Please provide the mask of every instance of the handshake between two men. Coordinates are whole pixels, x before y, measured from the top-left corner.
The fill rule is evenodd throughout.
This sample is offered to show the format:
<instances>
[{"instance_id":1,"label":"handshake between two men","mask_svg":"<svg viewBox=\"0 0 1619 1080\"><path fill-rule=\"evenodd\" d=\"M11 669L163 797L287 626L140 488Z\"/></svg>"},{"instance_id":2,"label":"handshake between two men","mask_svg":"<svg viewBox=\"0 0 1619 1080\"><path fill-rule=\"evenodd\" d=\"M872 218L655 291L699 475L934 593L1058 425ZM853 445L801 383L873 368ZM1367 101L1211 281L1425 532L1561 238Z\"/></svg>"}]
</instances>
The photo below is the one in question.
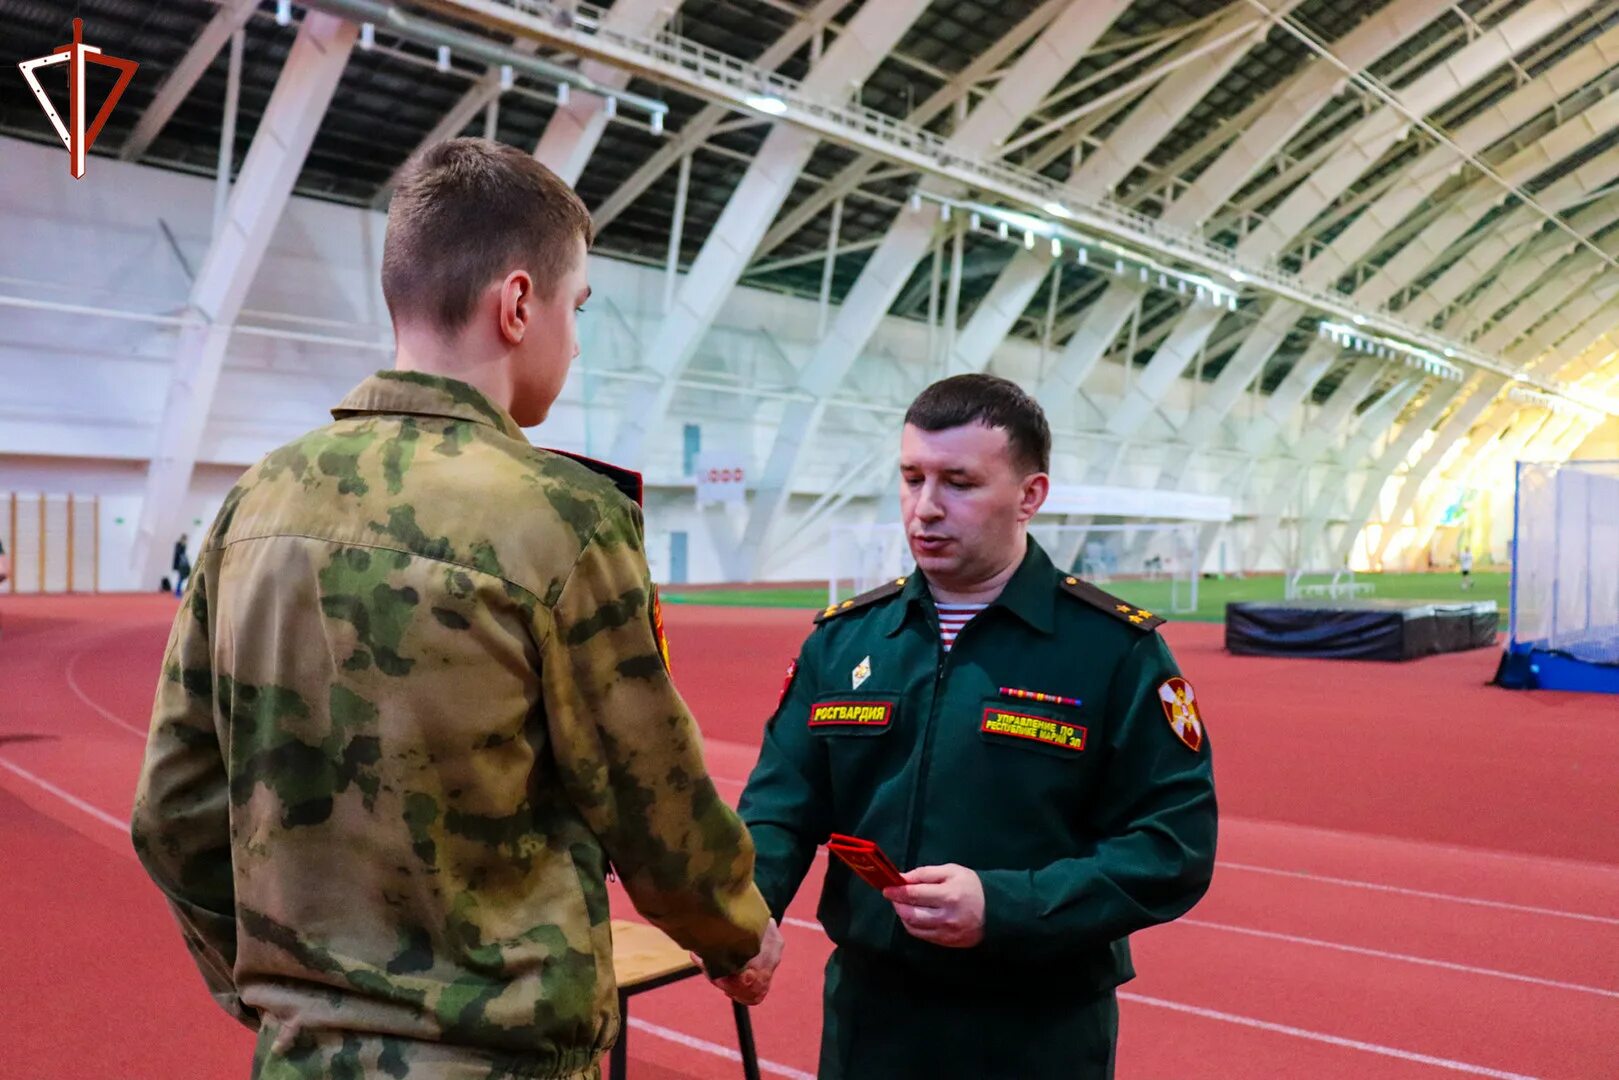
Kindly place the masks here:
<instances>
[{"instance_id":1,"label":"handshake between two men","mask_svg":"<svg viewBox=\"0 0 1619 1080\"><path fill-rule=\"evenodd\" d=\"M985 899L982 883L975 871L953 864L920 867L902 875L888 867L886 873L865 873L852 861L856 872L875 886L897 880L903 883L881 887L882 896L891 904L904 929L915 938L948 948L972 948L983 939ZM776 920L771 918L762 937L759 952L741 971L722 977L707 976L713 984L738 1003L752 1007L765 1001L783 954L785 941ZM701 960L694 953L692 959L702 967Z\"/></svg>"}]
</instances>

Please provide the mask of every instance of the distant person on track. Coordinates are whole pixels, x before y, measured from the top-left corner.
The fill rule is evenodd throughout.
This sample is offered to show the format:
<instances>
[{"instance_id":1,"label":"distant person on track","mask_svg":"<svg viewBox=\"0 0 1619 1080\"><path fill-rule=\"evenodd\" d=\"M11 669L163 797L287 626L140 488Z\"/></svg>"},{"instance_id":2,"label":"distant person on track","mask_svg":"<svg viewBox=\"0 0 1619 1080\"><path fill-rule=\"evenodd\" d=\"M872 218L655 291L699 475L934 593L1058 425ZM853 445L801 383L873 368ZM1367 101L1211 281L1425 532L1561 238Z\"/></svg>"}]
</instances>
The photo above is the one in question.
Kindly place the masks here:
<instances>
[{"instance_id":1,"label":"distant person on track","mask_svg":"<svg viewBox=\"0 0 1619 1080\"><path fill-rule=\"evenodd\" d=\"M0 585L9 580L11 573L11 563L9 555L6 552L3 541L0 541Z\"/></svg>"},{"instance_id":2,"label":"distant person on track","mask_svg":"<svg viewBox=\"0 0 1619 1080\"><path fill-rule=\"evenodd\" d=\"M766 993L782 940L753 881L753 845L707 773L694 720L672 684L643 543L638 476L531 447L522 428L544 421L578 351L575 316L586 300L590 214L572 190L525 152L482 140L457 138L410 161L391 203L381 273L398 345L394 369L369 376L333 410L335 421L268 455L231 491L201 548L196 576L168 643L133 820L134 848L168 898L210 991L227 1011L258 1032L254 1077L588 1078L620 1034L606 881L614 871L640 911L700 959L720 987L747 1004Z\"/></svg>"},{"instance_id":3,"label":"distant person on track","mask_svg":"<svg viewBox=\"0 0 1619 1080\"><path fill-rule=\"evenodd\" d=\"M1471 577L1474 561L1470 547L1464 547L1460 557L1460 571L1462 579L1462 586L1463 591L1470 590L1472 586Z\"/></svg>"},{"instance_id":4,"label":"distant person on track","mask_svg":"<svg viewBox=\"0 0 1619 1080\"><path fill-rule=\"evenodd\" d=\"M1118 1018L1115 987L1133 977L1127 935L1185 914L1207 890L1215 863L1216 807L1210 751L1198 700L1156 631L1163 619L1057 569L1026 529L1048 494L1050 432L1039 404L1007 380L976 374L952 377L924 389L906 414L900 445L900 502L916 572L822 612L793 665L739 808L758 846L757 880L775 916L782 919L822 843L837 832L875 842L904 873L906 884L877 891L835 858L829 862L818 914L836 949L826 969L820 1080L904 1080L949 1077L1087 1080L1113 1076Z\"/></svg>"},{"instance_id":5,"label":"distant person on track","mask_svg":"<svg viewBox=\"0 0 1619 1080\"><path fill-rule=\"evenodd\" d=\"M188 538L185 534L181 534L174 547L171 563L171 568L175 575L174 588L174 594L177 598L183 595L185 583L192 571L192 565L188 550Z\"/></svg>"}]
</instances>

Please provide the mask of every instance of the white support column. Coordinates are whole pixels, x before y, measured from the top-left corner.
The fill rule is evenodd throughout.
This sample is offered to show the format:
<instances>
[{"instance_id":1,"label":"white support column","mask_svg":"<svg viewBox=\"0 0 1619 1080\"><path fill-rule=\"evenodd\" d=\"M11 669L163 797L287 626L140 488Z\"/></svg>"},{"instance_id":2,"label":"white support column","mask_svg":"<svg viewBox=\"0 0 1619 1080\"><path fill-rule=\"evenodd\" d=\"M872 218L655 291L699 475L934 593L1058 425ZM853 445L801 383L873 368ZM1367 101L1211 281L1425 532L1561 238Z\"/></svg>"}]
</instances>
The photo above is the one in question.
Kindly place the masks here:
<instances>
[{"instance_id":1,"label":"white support column","mask_svg":"<svg viewBox=\"0 0 1619 1080\"><path fill-rule=\"evenodd\" d=\"M554 111L533 152L536 159L550 168L571 186L576 186L609 121L603 98L593 94L578 92L570 94L568 103ZM602 30L637 35L658 33L678 9L682 0L616 0L603 21ZM582 73L599 85L611 89L624 89L633 75L629 70L588 59L581 64Z\"/></svg>"},{"instance_id":2,"label":"white support column","mask_svg":"<svg viewBox=\"0 0 1619 1080\"><path fill-rule=\"evenodd\" d=\"M1474 475L1487 470L1499 454L1515 455L1548 415L1545 411L1522 408L1512 411L1497 408L1493 418L1487 417L1468 434L1468 446L1457 458L1452 468L1444 470L1423 488L1413 514L1416 525L1416 536L1408 551L1421 552L1428 550L1443 518L1441 500L1450 492L1466 486Z\"/></svg>"},{"instance_id":3,"label":"white support column","mask_svg":"<svg viewBox=\"0 0 1619 1080\"><path fill-rule=\"evenodd\" d=\"M1575 416L1553 413L1535 434L1528 441L1521 452L1521 459L1531 461L1547 461L1556 459L1555 448L1566 439L1571 430L1580 422Z\"/></svg>"},{"instance_id":4,"label":"white support column","mask_svg":"<svg viewBox=\"0 0 1619 1080\"><path fill-rule=\"evenodd\" d=\"M1252 421L1242 433L1239 444L1244 453L1259 455L1266 451L1293 413L1337 363L1339 358L1339 347L1326 339L1312 343L1304 355L1295 362L1282 381L1268 397L1264 411Z\"/></svg>"},{"instance_id":5,"label":"white support column","mask_svg":"<svg viewBox=\"0 0 1619 1080\"><path fill-rule=\"evenodd\" d=\"M1336 65L1323 59L1313 59L1281 88L1273 105L1250 125L1194 182L1165 214L1178 227L1196 227L1217 210L1277 154L1319 110L1341 92L1348 79ZM1447 13L1453 5L1437 0L1420 0L1387 5L1331 46L1333 54L1347 66L1363 70L1417 34L1432 21Z\"/></svg>"},{"instance_id":6,"label":"white support column","mask_svg":"<svg viewBox=\"0 0 1619 1080\"><path fill-rule=\"evenodd\" d=\"M220 5L187 52L168 74L120 150L119 155L123 161L137 161L144 155L231 37L245 26L257 7L257 0L230 0Z\"/></svg>"},{"instance_id":7,"label":"white support column","mask_svg":"<svg viewBox=\"0 0 1619 1080\"><path fill-rule=\"evenodd\" d=\"M1381 569L1385 555L1406 514L1412 507L1425 482L1458 440L1466 435L1507 383L1506 377L1490 373L1477 373L1468 381L1460 392L1471 395L1455 408L1439 427L1431 444L1408 470L1391 510L1384 519L1384 527L1370 556L1375 568Z\"/></svg>"},{"instance_id":8,"label":"white support column","mask_svg":"<svg viewBox=\"0 0 1619 1080\"><path fill-rule=\"evenodd\" d=\"M990 291L976 307L966 326L959 334L949 362L949 374L984 371L995 349L1004 339L1050 273L1051 258L1020 251L997 278Z\"/></svg>"},{"instance_id":9,"label":"white support column","mask_svg":"<svg viewBox=\"0 0 1619 1080\"><path fill-rule=\"evenodd\" d=\"M1250 331L1179 430L1178 438L1194 451L1171 458L1160 475L1157 487L1169 488L1181 485L1197 451L1212 444L1222 422L1243 396L1249 385L1260 374L1264 360L1253 358L1270 356L1286 334L1288 327L1271 330L1262 325Z\"/></svg>"},{"instance_id":10,"label":"white support column","mask_svg":"<svg viewBox=\"0 0 1619 1080\"><path fill-rule=\"evenodd\" d=\"M245 31L239 29L231 35L228 64L226 96L222 121L218 165L216 171L215 201L210 237L217 236L224 219L234 168L234 157L241 77L244 55Z\"/></svg>"},{"instance_id":11,"label":"white support column","mask_svg":"<svg viewBox=\"0 0 1619 1080\"><path fill-rule=\"evenodd\" d=\"M669 235L662 310L666 316L672 309L679 276L679 258L683 241L684 225L689 193L692 156L688 154L681 159L677 179L676 202Z\"/></svg>"},{"instance_id":12,"label":"white support column","mask_svg":"<svg viewBox=\"0 0 1619 1080\"><path fill-rule=\"evenodd\" d=\"M1350 435L1335 465L1328 470L1308 510L1299 521L1300 535L1299 550L1309 559L1325 533L1334 506L1342 501L1350 476L1362 462L1380 436L1386 433L1406 406L1427 384L1421 378L1412 378L1389 389L1350 425ZM1308 495L1307 490L1301 486L1300 495ZM1301 471L1300 484L1307 477Z\"/></svg>"},{"instance_id":13,"label":"white support column","mask_svg":"<svg viewBox=\"0 0 1619 1080\"><path fill-rule=\"evenodd\" d=\"M1576 417L1568 432L1561 438L1552 444L1547 455L1547 460L1558 461L1565 461L1571 458L1590 435L1596 426L1583 417Z\"/></svg>"},{"instance_id":14,"label":"white support column","mask_svg":"<svg viewBox=\"0 0 1619 1080\"><path fill-rule=\"evenodd\" d=\"M1448 336L1457 336L1488 323L1495 314L1516 301L1575 250L1575 242L1560 230L1545 230L1538 233L1528 232L1517 238L1528 242L1514 244L1498 253L1494 262L1486 267L1478 279L1489 278L1488 284L1464 304L1459 304L1446 314L1440 331ZM1619 197L1598 198L1567 218L1570 227L1587 236L1607 230L1619 218ZM1405 308L1402 313L1416 314L1419 304L1430 296L1424 295ZM1611 255L1619 248L1613 241L1604 241L1601 246ZM1581 254L1589 259L1591 253L1582 250Z\"/></svg>"},{"instance_id":15,"label":"white support column","mask_svg":"<svg viewBox=\"0 0 1619 1080\"><path fill-rule=\"evenodd\" d=\"M800 387L812 396L813 402L787 402L749 517L744 546L757 568L763 566L767 539L788 499L804 441L821 418L825 395L831 394L860 355L906 279L931 242L937 213L927 210L914 213L902 212L864 268L826 335L800 373ZM1129 0L1078 0L1069 4L1019 58L955 133L951 143L958 153L981 156L1012 132L1129 5Z\"/></svg>"},{"instance_id":16,"label":"white support column","mask_svg":"<svg viewBox=\"0 0 1619 1080\"><path fill-rule=\"evenodd\" d=\"M1375 509L1385 483L1390 475L1404 463L1418 441L1428 433L1462 389L1457 383L1444 383L1430 388L1428 397L1401 429L1365 477L1365 485L1345 522L1345 529L1337 546L1334 566L1347 562L1356 538Z\"/></svg>"},{"instance_id":17,"label":"white support column","mask_svg":"<svg viewBox=\"0 0 1619 1080\"><path fill-rule=\"evenodd\" d=\"M185 327L179 339L164 411L147 475L146 490L134 548L134 564L143 581L153 585L164 570L166 546L176 532L175 524L202 441L233 325L346 65L358 30L353 24L316 12L306 13L230 198L224 229L213 240L190 295L190 309L207 323Z\"/></svg>"},{"instance_id":18,"label":"white support column","mask_svg":"<svg viewBox=\"0 0 1619 1080\"><path fill-rule=\"evenodd\" d=\"M1331 436L1343 429L1354 409L1370 392L1385 370L1384 362L1362 357L1351 366L1308 427L1290 457L1292 469L1256 501L1258 525L1242 562L1245 567L1257 566L1266 540L1279 533L1278 526L1294 491L1298 489L1310 466L1318 460ZM1286 416L1275 419L1276 432L1286 420Z\"/></svg>"},{"instance_id":19,"label":"white support column","mask_svg":"<svg viewBox=\"0 0 1619 1080\"><path fill-rule=\"evenodd\" d=\"M814 134L790 124L775 124L711 231L679 289L669 312L649 339L642 363L660 381L635 385L623 409L611 456L619 464L636 469L642 463L648 437L662 422L673 399L678 381L752 256L756 246L790 192L818 142ZM865 6L804 80L805 92L829 99L839 97L851 82L862 84L897 44L930 0L892 0Z\"/></svg>"},{"instance_id":20,"label":"white support column","mask_svg":"<svg viewBox=\"0 0 1619 1080\"><path fill-rule=\"evenodd\" d=\"M1011 326L1024 311L1041 285L1051 273L1051 259L1031 264L1019 264L1016 260L998 277L991 290L978 305L958 338L957 346L948 357L945 373L952 375L982 371L996 346L1004 340ZM898 439L892 448L876 455L864 469L855 471L843 481L855 490L866 490L881 477L894 475L898 459Z\"/></svg>"}]
</instances>

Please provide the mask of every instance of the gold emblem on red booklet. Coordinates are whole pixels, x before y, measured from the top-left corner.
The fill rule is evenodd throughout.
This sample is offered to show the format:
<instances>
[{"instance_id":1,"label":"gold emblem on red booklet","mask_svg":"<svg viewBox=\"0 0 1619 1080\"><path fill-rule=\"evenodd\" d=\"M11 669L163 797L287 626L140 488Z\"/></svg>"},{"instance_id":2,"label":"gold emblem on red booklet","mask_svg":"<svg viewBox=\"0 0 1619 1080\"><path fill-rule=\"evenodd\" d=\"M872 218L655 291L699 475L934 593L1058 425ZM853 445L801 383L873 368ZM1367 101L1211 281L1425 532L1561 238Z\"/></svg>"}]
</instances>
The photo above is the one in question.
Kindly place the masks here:
<instances>
[{"instance_id":1,"label":"gold emblem on red booklet","mask_svg":"<svg viewBox=\"0 0 1619 1080\"><path fill-rule=\"evenodd\" d=\"M1204 737L1204 730L1192 687L1184 678L1175 677L1165 681L1158 689L1158 694L1163 705L1168 722L1178 738L1189 748L1194 751L1200 750Z\"/></svg>"},{"instance_id":2,"label":"gold emblem on red booklet","mask_svg":"<svg viewBox=\"0 0 1619 1080\"><path fill-rule=\"evenodd\" d=\"M670 651L665 633L661 605L656 586L652 586L651 609L652 621L659 652L666 670L672 674L672 669L670 665Z\"/></svg>"}]
</instances>

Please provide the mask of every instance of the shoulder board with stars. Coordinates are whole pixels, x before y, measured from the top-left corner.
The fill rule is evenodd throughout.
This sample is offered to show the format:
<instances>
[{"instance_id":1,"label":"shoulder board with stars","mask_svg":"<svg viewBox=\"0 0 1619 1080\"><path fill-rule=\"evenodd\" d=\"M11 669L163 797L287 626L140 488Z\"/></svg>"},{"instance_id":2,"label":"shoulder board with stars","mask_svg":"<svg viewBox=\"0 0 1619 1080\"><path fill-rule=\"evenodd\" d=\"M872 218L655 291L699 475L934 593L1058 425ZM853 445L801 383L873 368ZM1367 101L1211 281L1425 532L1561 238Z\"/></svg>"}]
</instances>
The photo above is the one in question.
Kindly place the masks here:
<instances>
[{"instance_id":1,"label":"shoulder board with stars","mask_svg":"<svg viewBox=\"0 0 1619 1080\"><path fill-rule=\"evenodd\" d=\"M900 577L889 581L873 589L837 604L828 606L815 616L814 622L818 624L836 616L859 610L877 601L893 596L902 590L907 579Z\"/></svg>"},{"instance_id":2,"label":"shoulder board with stars","mask_svg":"<svg viewBox=\"0 0 1619 1080\"><path fill-rule=\"evenodd\" d=\"M1074 576L1064 576L1061 580L1061 588L1070 595L1142 631L1152 631L1166 622L1165 618L1145 609L1140 608L1104 591L1092 584Z\"/></svg>"}]
</instances>

